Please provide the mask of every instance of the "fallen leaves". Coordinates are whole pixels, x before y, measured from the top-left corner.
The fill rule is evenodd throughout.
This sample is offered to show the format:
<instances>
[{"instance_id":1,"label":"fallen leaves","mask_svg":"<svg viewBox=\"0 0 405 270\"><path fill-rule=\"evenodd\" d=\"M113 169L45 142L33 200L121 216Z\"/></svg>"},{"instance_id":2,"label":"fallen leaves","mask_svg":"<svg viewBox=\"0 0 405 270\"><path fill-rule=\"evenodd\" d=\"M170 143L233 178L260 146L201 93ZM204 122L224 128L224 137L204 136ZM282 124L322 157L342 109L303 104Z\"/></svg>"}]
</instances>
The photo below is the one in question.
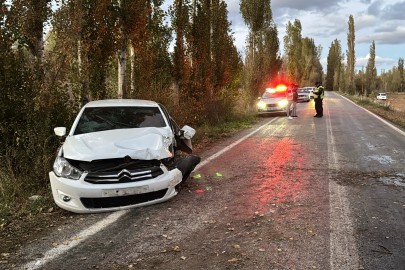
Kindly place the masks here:
<instances>
[{"instance_id":1,"label":"fallen leaves","mask_svg":"<svg viewBox=\"0 0 405 270\"><path fill-rule=\"evenodd\" d=\"M185 256L181 256L181 259L184 260L187 258Z\"/></svg>"},{"instance_id":2,"label":"fallen leaves","mask_svg":"<svg viewBox=\"0 0 405 270\"><path fill-rule=\"evenodd\" d=\"M55 242L52 244L54 247L58 245L59 244Z\"/></svg>"},{"instance_id":3,"label":"fallen leaves","mask_svg":"<svg viewBox=\"0 0 405 270\"><path fill-rule=\"evenodd\" d=\"M234 245L234 248L240 248L240 245Z\"/></svg>"},{"instance_id":4,"label":"fallen leaves","mask_svg":"<svg viewBox=\"0 0 405 270\"><path fill-rule=\"evenodd\" d=\"M179 246L175 246L174 249L174 251L178 251L176 252L180 251L180 247Z\"/></svg>"},{"instance_id":5,"label":"fallen leaves","mask_svg":"<svg viewBox=\"0 0 405 270\"><path fill-rule=\"evenodd\" d=\"M239 260L237 258L233 258L227 261L230 262L235 262Z\"/></svg>"},{"instance_id":6,"label":"fallen leaves","mask_svg":"<svg viewBox=\"0 0 405 270\"><path fill-rule=\"evenodd\" d=\"M260 252L264 252L265 250L266 249L261 249L263 248L259 249Z\"/></svg>"},{"instance_id":7,"label":"fallen leaves","mask_svg":"<svg viewBox=\"0 0 405 270\"><path fill-rule=\"evenodd\" d=\"M202 177L199 173L198 175L193 176L193 178L198 179Z\"/></svg>"}]
</instances>

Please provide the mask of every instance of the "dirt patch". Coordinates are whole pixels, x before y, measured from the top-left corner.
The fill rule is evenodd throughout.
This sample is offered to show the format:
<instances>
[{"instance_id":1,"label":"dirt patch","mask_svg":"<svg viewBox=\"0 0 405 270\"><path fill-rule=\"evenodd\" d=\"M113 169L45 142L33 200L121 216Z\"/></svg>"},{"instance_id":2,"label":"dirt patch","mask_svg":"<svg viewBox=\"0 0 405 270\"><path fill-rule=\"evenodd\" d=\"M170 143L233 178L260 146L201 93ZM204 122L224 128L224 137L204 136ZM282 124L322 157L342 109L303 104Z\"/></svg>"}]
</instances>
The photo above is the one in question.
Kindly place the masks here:
<instances>
[{"instance_id":1,"label":"dirt patch","mask_svg":"<svg viewBox=\"0 0 405 270\"><path fill-rule=\"evenodd\" d=\"M371 172L349 171L340 171L330 179L341 185L348 186L371 186L373 185L388 186L401 191L405 190L405 174L397 173L393 171L377 171Z\"/></svg>"},{"instance_id":2,"label":"dirt patch","mask_svg":"<svg viewBox=\"0 0 405 270\"><path fill-rule=\"evenodd\" d=\"M387 101L388 105L396 111L400 111L405 112L405 93L388 93L387 96Z\"/></svg>"}]
</instances>

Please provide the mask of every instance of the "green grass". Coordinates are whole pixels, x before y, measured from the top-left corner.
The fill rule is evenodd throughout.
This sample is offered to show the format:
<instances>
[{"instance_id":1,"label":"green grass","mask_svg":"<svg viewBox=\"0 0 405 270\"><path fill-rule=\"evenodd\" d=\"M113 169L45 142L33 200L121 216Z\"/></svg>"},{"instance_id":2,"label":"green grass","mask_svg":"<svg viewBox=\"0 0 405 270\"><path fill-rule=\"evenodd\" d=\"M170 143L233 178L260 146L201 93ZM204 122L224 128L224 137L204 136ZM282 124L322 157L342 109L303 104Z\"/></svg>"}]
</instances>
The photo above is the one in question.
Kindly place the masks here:
<instances>
[{"instance_id":1,"label":"green grass","mask_svg":"<svg viewBox=\"0 0 405 270\"><path fill-rule=\"evenodd\" d=\"M220 139L224 137L228 137L243 129L250 128L251 124L259 121L257 114L251 113L246 115L240 116L236 116L234 120L225 122L217 125L213 125L205 124L201 126L196 128L196 134L193 138L192 141L194 145L198 145L207 141L212 141Z\"/></svg>"}]
</instances>

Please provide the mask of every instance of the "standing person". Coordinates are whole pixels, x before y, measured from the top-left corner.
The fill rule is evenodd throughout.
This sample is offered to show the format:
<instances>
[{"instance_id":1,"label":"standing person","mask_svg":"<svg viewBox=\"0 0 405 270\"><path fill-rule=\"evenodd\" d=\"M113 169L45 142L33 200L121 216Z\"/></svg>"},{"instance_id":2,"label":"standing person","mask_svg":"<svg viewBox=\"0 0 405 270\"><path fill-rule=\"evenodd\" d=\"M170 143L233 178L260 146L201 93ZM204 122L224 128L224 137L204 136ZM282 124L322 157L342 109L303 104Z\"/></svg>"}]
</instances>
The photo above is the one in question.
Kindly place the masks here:
<instances>
[{"instance_id":1,"label":"standing person","mask_svg":"<svg viewBox=\"0 0 405 270\"><path fill-rule=\"evenodd\" d=\"M286 114L287 112L287 118L290 120L294 119L294 118L290 116L290 112L291 106L293 102L293 94L291 86L289 86L286 91L288 104L287 105L287 109Z\"/></svg>"},{"instance_id":2,"label":"standing person","mask_svg":"<svg viewBox=\"0 0 405 270\"><path fill-rule=\"evenodd\" d=\"M298 117L297 114L297 106L298 98L298 94L297 89L298 91L298 85L293 84L293 88L292 91L293 95L292 100L293 108L292 113L292 117Z\"/></svg>"},{"instance_id":3,"label":"standing person","mask_svg":"<svg viewBox=\"0 0 405 270\"><path fill-rule=\"evenodd\" d=\"M314 97L316 114L314 117L320 118L323 117L323 104L324 93L324 89L322 85L322 82L315 82L315 86L316 88L314 92Z\"/></svg>"}]
</instances>

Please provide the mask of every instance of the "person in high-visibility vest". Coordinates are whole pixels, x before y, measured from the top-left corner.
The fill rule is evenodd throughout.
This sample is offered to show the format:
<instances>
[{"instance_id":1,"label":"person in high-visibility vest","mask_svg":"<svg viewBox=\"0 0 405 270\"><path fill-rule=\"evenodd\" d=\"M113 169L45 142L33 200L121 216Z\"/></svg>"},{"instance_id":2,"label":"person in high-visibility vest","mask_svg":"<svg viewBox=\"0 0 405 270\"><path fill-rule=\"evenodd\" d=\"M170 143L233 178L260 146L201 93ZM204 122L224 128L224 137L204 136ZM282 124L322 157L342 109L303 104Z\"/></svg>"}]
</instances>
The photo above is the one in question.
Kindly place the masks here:
<instances>
[{"instance_id":1,"label":"person in high-visibility vest","mask_svg":"<svg viewBox=\"0 0 405 270\"><path fill-rule=\"evenodd\" d=\"M318 117L319 118L323 117L323 104L324 93L324 89L322 85L322 82L315 82L315 86L316 88L314 92L314 98L316 114L314 117Z\"/></svg>"}]
</instances>

